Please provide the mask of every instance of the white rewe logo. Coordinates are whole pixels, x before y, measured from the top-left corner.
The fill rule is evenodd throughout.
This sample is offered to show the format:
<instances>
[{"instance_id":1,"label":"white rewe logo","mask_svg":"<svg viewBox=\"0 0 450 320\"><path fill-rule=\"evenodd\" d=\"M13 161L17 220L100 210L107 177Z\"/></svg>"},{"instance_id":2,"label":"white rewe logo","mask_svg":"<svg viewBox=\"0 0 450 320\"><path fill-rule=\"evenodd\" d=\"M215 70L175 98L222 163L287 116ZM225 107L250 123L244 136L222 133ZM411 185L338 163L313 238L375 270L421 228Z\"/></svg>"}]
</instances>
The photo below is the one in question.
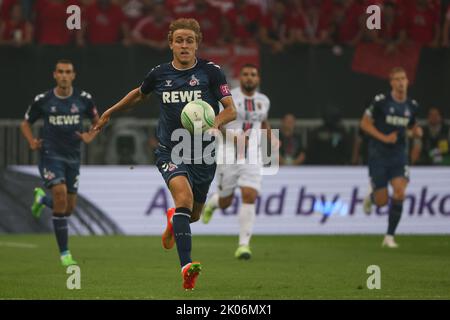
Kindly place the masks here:
<instances>
[{"instance_id":1,"label":"white rewe logo","mask_svg":"<svg viewBox=\"0 0 450 320\"><path fill-rule=\"evenodd\" d=\"M163 92L162 96L163 102L164 103L178 103L182 102L183 103L201 99L201 90L194 90L192 91L177 91Z\"/></svg>"},{"instance_id":2,"label":"white rewe logo","mask_svg":"<svg viewBox=\"0 0 450 320\"><path fill-rule=\"evenodd\" d=\"M63 115L53 116L49 116L49 122L50 124L59 126L62 125L75 125L80 123L80 115L76 114L78 115Z\"/></svg>"}]
</instances>

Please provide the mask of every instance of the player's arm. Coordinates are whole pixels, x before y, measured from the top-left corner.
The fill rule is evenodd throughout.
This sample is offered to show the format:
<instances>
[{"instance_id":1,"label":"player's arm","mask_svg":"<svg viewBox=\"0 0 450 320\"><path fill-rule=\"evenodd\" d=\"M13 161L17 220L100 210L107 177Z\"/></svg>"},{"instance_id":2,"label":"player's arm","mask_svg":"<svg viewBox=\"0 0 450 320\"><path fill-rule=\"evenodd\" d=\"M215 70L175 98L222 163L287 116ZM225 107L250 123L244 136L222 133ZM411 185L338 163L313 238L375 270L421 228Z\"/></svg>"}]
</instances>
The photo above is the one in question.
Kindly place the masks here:
<instances>
[{"instance_id":1,"label":"player's arm","mask_svg":"<svg viewBox=\"0 0 450 320\"><path fill-rule=\"evenodd\" d=\"M409 138L416 138L421 139L423 136L423 129L416 123L410 128L409 128L407 133Z\"/></svg>"},{"instance_id":2,"label":"player's arm","mask_svg":"<svg viewBox=\"0 0 450 320\"><path fill-rule=\"evenodd\" d=\"M41 148L42 144L42 139L35 138L32 131L31 126L34 122L42 116L41 105L41 99L45 97L44 93L36 96L32 104L30 105L20 126L21 131L23 135L27 141L29 145L32 150L37 150Z\"/></svg>"},{"instance_id":3,"label":"player's arm","mask_svg":"<svg viewBox=\"0 0 450 320\"><path fill-rule=\"evenodd\" d=\"M231 96L227 96L223 98L222 98L221 102L224 108L215 118L214 124L214 128L218 129L220 127L236 119L237 114L235 105Z\"/></svg>"},{"instance_id":4,"label":"player's arm","mask_svg":"<svg viewBox=\"0 0 450 320\"><path fill-rule=\"evenodd\" d=\"M89 131L80 133L81 132L76 132L76 133L83 142L87 144L91 143L95 138L99 132L99 131L94 129L99 120L99 117L97 113L91 120L91 127Z\"/></svg>"},{"instance_id":5,"label":"player's arm","mask_svg":"<svg viewBox=\"0 0 450 320\"><path fill-rule=\"evenodd\" d=\"M29 120L23 120L20 126L21 131L23 135L28 142L29 145L32 150L37 150L41 148L42 144L42 139L39 139L35 138L32 132L31 125L28 121Z\"/></svg>"},{"instance_id":6,"label":"player's arm","mask_svg":"<svg viewBox=\"0 0 450 320\"><path fill-rule=\"evenodd\" d=\"M396 143L397 139L398 132L396 131L393 132L388 135L384 134L377 129L374 124L372 116L367 112L366 112L363 117L360 123L360 128L365 132L374 138L384 143L388 144L392 144Z\"/></svg>"},{"instance_id":7,"label":"player's arm","mask_svg":"<svg viewBox=\"0 0 450 320\"><path fill-rule=\"evenodd\" d=\"M94 130L99 131L109 122L110 118L114 113L131 109L135 107L139 102L143 101L148 97L143 93L141 92L141 88L139 87L131 91L117 103L105 111L102 115L98 120L94 126Z\"/></svg>"}]
</instances>

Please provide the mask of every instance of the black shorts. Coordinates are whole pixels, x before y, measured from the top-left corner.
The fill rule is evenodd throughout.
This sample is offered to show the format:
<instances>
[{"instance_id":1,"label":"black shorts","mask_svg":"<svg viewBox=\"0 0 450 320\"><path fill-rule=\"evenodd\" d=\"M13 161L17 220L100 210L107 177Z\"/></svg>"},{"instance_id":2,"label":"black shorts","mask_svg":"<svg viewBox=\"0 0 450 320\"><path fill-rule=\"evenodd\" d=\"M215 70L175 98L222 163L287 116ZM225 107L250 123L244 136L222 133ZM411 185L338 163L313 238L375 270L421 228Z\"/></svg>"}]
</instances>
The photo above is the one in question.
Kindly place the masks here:
<instances>
[{"instance_id":1,"label":"black shorts","mask_svg":"<svg viewBox=\"0 0 450 320\"><path fill-rule=\"evenodd\" d=\"M39 161L39 168L40 174L44 182L45 187L50 188L54 185L63 183L66 184L68 193L77 193L78 186L79 182L79 176L80 162L70 162L59 159L42 156Z\"/></svg>"},{"instance_id":2,"label":"black shorts","mask_svg":"<svg viewBox=\"0 0 450 320\"><path fill-rule=\"evenodd\" d=\"M374 161L369 161L369 173L373 190L383 189L388 187L388 183L395 178L403 177L409 181L409 168L408 164L389 164L391 165L386 164L378 163Z\"/></svg>"},{"instance_id":3,"label":"black shorts","mask_svg":"<svg viewBox=\"0 0 450 320\"><path fill-rule=\"evenodd\" d=\"M171 158L171 149L161 146L155 150L156 164L168 187L169 185L169 181L174 177L182 175L187 177L193 192L194 201L198 203L205 203L210 185L214 178L216 169L216 163L210 164L187 164L183 163L176 165Z\"/></svg>"}]
</instances>

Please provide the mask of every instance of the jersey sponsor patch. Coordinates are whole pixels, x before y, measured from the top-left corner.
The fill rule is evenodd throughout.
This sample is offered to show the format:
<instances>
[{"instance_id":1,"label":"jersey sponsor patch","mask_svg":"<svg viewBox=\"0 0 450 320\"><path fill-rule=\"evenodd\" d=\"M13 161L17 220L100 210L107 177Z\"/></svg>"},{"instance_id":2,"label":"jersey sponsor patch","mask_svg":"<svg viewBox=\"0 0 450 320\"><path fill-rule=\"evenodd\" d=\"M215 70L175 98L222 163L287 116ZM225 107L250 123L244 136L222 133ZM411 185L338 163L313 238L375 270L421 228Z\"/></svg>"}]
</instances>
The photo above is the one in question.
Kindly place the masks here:
<instances>
[{"instance_id":1,"label":"jersey sponsor patch","mask_svg":"<svg viewBox=\"0 0 450 320\"><path fill-rule=\"evenodd\" d=\"M59 126L66 125L76 125L80 123L80 115L61 115L55 116L51 115L50 117L49 115L49 123L53 125Z\"/></svg>"},{"instance_id":2,"label":"jersey sponsor patch","mask_svg":"<svg viewBox=\"0 0 450 320\"><path fill-rule=\"evenodd\" d=\"M230 92L228 84L222 84L224 85L220 85L220 88L221 94L225 96L226 95L230 95Z\"/></svg>"},{"instance_id":3,"label":"jersey sponsor patch","mask_svg":"<svg viewBox=\"0 0 450 320\"><path fill-rule=\"evenodd\" d=\"M167 91L162 93L162 97L163 103L185 103L201 99L202 97L202 91L200 90L194 90L190 91Z\"/></svg>"}]
</instances>

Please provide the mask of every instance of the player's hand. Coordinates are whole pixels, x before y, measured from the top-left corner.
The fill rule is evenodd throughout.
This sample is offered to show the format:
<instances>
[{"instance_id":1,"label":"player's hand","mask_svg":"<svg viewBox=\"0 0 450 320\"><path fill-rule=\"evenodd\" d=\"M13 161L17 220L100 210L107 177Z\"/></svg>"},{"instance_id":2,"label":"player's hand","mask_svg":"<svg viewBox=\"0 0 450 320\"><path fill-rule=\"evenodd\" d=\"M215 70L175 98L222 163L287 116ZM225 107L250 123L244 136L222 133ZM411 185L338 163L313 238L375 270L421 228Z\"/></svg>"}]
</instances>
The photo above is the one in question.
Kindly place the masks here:
<instances>
[{"instance_id":1,"label":"player's hand","mask_svg":"<svg viewBox=\"0 0 450 320\"><path fill-rule=\"evenodd\" d=\"M34 151L40 149L42 146L42 139L38 139L34 138L29 144L30 148Z\"/></svg>"},{"instance_id":2,"label":"player's hand","mask_svg":"<svg viewBox=\"0 0 450 320\"><path fill-rule=\"evenodd\" d=\"M108 112L104 112L95 125L94 124L93 130L97 131L98 132L102 130L105 125L109 122L111 116Z\"/></svg>"},{"instance_id":3,"label":"player's hand","mask_svg":"<svg viewBox=\"0 0 450 320\"><path fill-rule=\"evenodd\" d=\"M84 143L89 144L96 136L99 132L100 131L97 131L92 128L87 132L85 132L81 133L77 131L76 133L77 135Z\"/></svg>"},{"instance_id":4,"label":"player's hand","mask_svg":"<svg viewBox=\"0 0 450 320\"><path fill-rule=\"evenodd\" d=\"M398 132L396 131L389 134L390 135L385 135L384 140L385 143L390 144L395 144L397 142L398 138Z\"/></svg>"}]
</instances>

